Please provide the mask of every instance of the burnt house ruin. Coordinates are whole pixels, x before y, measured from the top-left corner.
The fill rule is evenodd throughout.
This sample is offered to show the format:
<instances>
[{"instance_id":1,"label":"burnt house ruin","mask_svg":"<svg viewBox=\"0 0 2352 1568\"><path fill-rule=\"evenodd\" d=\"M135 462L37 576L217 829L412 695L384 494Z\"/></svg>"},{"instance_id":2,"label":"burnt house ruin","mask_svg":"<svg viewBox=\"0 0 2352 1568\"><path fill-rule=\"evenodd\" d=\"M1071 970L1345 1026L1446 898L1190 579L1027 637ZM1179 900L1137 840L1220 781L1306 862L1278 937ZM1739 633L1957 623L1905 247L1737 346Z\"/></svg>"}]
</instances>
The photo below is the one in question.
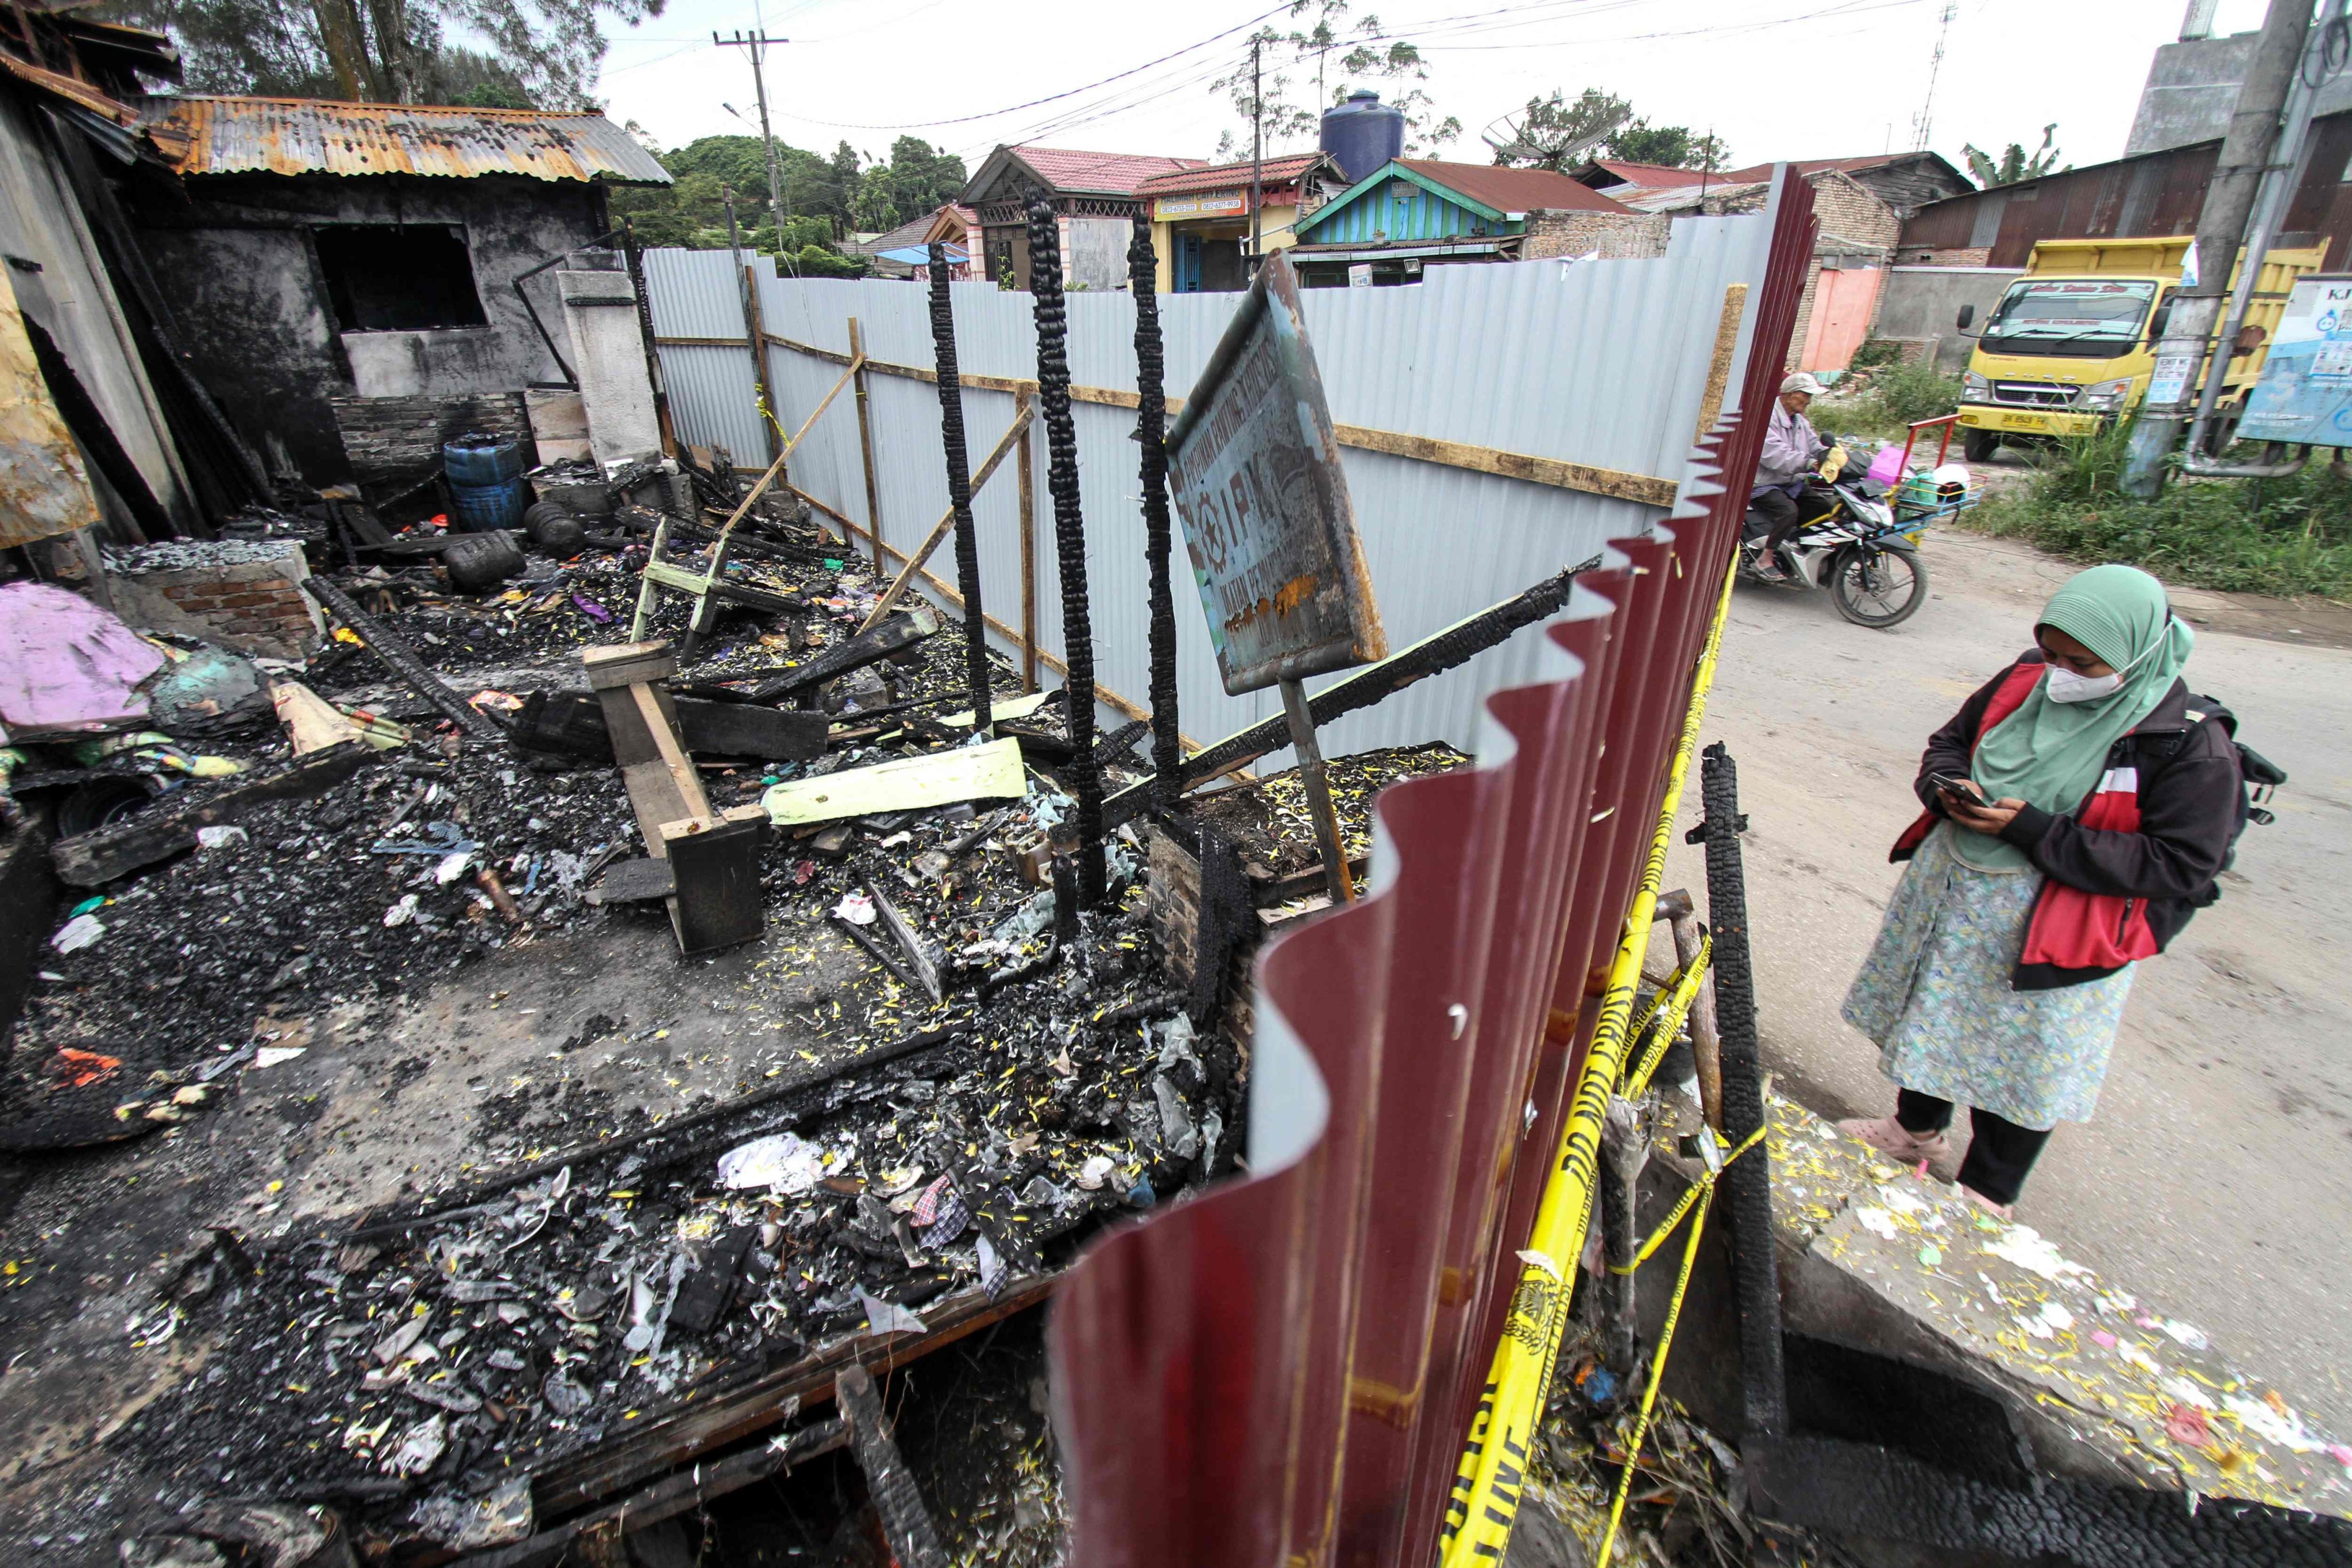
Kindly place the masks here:
<instances>
[{"instance_id":1,"label":"burnt house ruin","mask_svg":"<svg viewBox=\"0 0 2352 1568\"><path fill-rule=\"evenodd\" d=\"M195 373L275 471L320 486L355 482L370 500L384 500L434 472L441 441L464 430L533 436L526 393L538 386L542 422L572 379L556 282L541 267L608 234L607 185L667 183L668 175L647 152L601 115L190 95L159 101L148 132L178 178L138 183L130 213L154 277L182 311L184 345Z\"/></svg>"}]
</instances>

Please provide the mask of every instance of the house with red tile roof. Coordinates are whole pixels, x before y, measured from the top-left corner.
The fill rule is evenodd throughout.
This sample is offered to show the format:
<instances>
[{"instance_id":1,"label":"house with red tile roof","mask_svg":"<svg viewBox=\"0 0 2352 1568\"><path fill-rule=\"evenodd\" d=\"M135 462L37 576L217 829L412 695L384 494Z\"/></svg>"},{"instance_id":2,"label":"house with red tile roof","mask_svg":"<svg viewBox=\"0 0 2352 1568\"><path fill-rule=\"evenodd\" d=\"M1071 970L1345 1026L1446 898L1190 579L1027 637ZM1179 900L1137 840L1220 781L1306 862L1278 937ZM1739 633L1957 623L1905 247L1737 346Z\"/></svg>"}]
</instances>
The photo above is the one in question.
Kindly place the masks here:
<instances>
[{"instance_id":1,"label":"house with red tile roof","mask_svg":"<svg viewBox=\"0 0 2352 1568\"><path fill-rule=\"evenodd\" d=\"M1330 155L1315 151L1196 167L1155 176L1139 185L1137 193L1150 201L1160 292L1239 290L1249 286L1251 257L1296 244L1296 221L1346 187Z\"/></svg>"},{"instance_id":2,"label":"house with red tile roof","mask_svg":"<svg viewBox=\"0 0 2352 1568\"><path fill-rule=\"evenodd\" d=\"M979 165L958 199L979 215L985 277L1010 278L1015 288L1025 289L1030 283L1026 208L1040 196L1051 202L1058 221L1064 276L1068 287L1112 290L1126 287L1132 218L1148 207L1139 187L1152 178L1205 166L1206 160L1001 144Z\"/></svg>"}]
</instances>

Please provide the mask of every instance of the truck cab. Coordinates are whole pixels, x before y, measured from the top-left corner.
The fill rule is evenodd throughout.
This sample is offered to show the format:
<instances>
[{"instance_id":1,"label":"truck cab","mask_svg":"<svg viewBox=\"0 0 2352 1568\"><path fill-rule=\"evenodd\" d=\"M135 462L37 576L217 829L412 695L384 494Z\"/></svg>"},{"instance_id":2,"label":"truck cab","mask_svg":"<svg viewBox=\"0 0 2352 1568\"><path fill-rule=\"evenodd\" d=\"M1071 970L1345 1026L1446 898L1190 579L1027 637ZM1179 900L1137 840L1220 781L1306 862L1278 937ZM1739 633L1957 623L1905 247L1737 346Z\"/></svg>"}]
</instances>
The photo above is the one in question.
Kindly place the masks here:
<instances>
[{"instance_id":1,"label":"truck cab","mask_svg":"<svg viewBox=\"0 0 2352 1568\"><path fill-rule=\"evenodd\" d=\"M2185 237L2042 241L2034 246L2026 274L2011 286L1985 321L1964 378L1958 422L1968 459L1982 462L2005 437L2058 437L2092 436L2136 408L2146 391L2191 238ZM2238 403L2257 379L2269 340L2295 279L2320 267L2324 247L2270 251L2224 384L2224 403ZM1962 307L1958 327L1969 334L1974 309Z\"/></svg>"}]
</instances>

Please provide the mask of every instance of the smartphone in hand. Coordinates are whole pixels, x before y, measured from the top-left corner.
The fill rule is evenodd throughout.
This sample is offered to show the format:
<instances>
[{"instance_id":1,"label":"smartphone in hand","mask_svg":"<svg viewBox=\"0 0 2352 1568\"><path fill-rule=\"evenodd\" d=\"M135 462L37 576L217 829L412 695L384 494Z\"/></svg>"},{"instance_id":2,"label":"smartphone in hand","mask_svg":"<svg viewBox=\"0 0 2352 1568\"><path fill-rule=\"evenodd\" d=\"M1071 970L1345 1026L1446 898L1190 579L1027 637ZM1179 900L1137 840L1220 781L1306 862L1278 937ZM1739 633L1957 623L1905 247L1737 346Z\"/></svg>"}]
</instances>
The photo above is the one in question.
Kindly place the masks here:
<instances>
[{"instance_id":1,"label":"smartphone in hand","mask_svg":"<svg viewBox=\"0 0 2352 1568\"><path fill-rule=\"evenodd\" d=\"M1928 783L1938 794L1959 796L1967 801L1980 805L1985 803L1985 798L1980 789L1974 781L1964 776L1940 773L1928 774Z\"/></svg>"}]
</instances>

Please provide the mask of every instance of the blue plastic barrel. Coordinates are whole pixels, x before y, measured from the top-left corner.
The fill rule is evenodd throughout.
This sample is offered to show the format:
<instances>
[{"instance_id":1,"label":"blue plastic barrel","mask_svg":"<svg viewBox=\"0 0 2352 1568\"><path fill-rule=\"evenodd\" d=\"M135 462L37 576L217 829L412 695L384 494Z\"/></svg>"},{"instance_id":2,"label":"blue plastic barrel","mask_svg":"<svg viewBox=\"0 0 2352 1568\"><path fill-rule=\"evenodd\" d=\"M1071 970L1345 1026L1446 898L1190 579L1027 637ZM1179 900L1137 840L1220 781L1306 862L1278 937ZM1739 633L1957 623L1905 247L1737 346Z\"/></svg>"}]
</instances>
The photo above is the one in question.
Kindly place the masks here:
<instances>
[{"instance_id":1,"label":"blue plastic barrel","mask_svg":"<svg viewBox=\"0 0 2352 1568\"><path fill-rule=\"evenodd\" d=\"M1351 183L1362 180L1402 155L1404 137L1404 116L1399 109L1381 102L1376 92L1359 89L1339 104L1323 111L1320 118L1320 146L1339 166L1342 177Z\"/></svg>"},{"instance_id":2,"label":"blue plastic barrel","mask_svg":"<svg viewBox=\"0 0 2352 1568\"><path fill-rule=\"evenodd\" d=\"M479 431L458 436L444 444L444 472L451 485L487 486L519 478L525 469L519 440Z\"/></svg>"},{"instance_id":3,"label":"blue plastic barrel","mask_svg":"<svg viewBox=\"0 0 2352 1568\"><path fill-rule=\"evenodd\" d=\"M519 527L529 499L522 478L523 463L520 442L513 437L477 432L461 435L444 444L444 474L451 494L454 526L465 531L481 531Z\"/></svg>"}]
</instances>

